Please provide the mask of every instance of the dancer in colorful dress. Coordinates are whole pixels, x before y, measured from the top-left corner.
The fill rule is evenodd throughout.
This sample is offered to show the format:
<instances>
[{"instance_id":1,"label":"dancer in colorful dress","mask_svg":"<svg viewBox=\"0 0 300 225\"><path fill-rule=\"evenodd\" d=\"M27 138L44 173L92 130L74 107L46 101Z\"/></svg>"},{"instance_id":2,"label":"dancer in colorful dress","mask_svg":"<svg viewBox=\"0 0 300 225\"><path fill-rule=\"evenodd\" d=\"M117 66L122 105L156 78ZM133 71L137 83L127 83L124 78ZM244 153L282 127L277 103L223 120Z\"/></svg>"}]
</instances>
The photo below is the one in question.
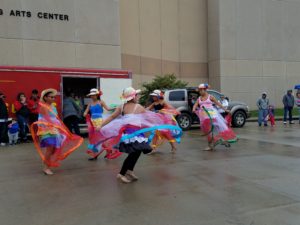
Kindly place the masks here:
<instances>
[{"instance_id":1,"label":"dancer in colorful dress","mask_svg":"<svg viewBox=\"0 0 300 225\"><path fill-rule=\"evenodd\" d=\"M87 96L91 98L92 102L88 104L88 105L83 115L85 117L87 117L87 123L91 122L90 124L92 125L95 130L100 129L101 125L103 121L103 108L108 111L111 111L112 109L108 107L104 101L99 98L102 94L102 92L95 88L93 88ZM92 157L88 159L91 161L94 160L97 160L98 156L102 153L101 145L95 145L89 144L88 147L87 153ZM88 116L89 112L91 114Z\"/></svg>"},{"instance_id":2,"label":"dancer in colorful dress","mask_svg":"<svg viewBox=\"0 0 300 225\"><path fill-rule=\"evenodd\" d=\"M154 111L158 113L170 114L170 115L174 116L178 115L178 112L170 105L164 100L164 95L162 91L158 90L154 90L150 95L152 97L153 103L146 109ZM155 153L159 144L159 142L163 142L163 140L168 140L171 146L171 152L174 153L176 152L176 147L175 145L176 141L171 135L169 131L167 132L162 132L158 130L156 133L155 137L153 139L152 145L153 151L150 153ZM174 117L174 125L178 124L177 123Z\"/></svg>"},{"instance_id":3,"label":"dancer in colorful dress","mask_svg":"<svg viewBox=\"0 0 300 225\"><path fill-rule=\"evenodd\" d=\"M237 142L237 136L227 124L223 117L219 114L217 110L214 106L214 104L220 108L221 108L226 112L230 113L230 111L226 109L216 100L216 98L208 94L207 90L210 86L207 84L200 84L198 88L199 88L199 92L200 96L197 101L193 107L193 112L195 112L199 117L201 125L201 130L207 135L208 139L208 147L204 150L208 151L212 151L216 145L221 144L225 145L226 147L230 147L230 143Z\"/></svg>"},{"instance_id":4,"label":"dancer in colorful dress","mask_svg":"<svg viewBox=\"0 0 300 225\"><path fill-rule=\"evenodd\" d=\"M50 167L57 167L60 165L60 161L64 159L81 145L83 141L81 137L72 134L65 126L58 116L57 111L54 105L55 97L58 92L54 89L47 89L42 92L40 101L39 106L39 116L38 121L33 123L31 126L31 132L36 148L44 163L44 167L43 172L47 175L54 175Z\"/></svg>"},{"instance_id":5,"label":"dancer in colorful dress","mask_svg":"<svg viewBox=\"0 0 300 225\"><path fill-rule=\"evenodd\" d=\"M154 135L156 130L170 130L175 139L179 139L182 133L181 129L177 126L172 125L172 119L170 116L147 111L141 105L137 104L138 94L140 91L130 87L125 89L124 90L122 96L126 103L115 110L115 112L102 123L100 131L95 133L91 140L94 143L101 143L109 145L112 147L117 147L120 151L128 154L127 158L125 159L122 167L117 177L122 183L129 183L138 180L138 177L133 172L136 164L142 152L145 154L151 153L152 149L149 144L149 143ZM149 133L149 136L144 135Z\"/></svg>"}]
</instances>

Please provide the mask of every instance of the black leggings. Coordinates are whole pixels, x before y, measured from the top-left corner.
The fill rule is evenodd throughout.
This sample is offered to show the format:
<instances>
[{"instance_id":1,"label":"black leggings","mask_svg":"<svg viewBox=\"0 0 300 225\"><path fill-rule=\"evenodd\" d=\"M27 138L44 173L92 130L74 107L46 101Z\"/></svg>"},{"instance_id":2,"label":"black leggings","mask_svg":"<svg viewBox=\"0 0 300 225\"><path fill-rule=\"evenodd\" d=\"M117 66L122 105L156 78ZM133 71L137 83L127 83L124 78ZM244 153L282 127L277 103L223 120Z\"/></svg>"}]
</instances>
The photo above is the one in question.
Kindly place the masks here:
<instances>
[{"instance_id":1,"label":"black leggings","mask_svg":"<svg viewBox=\"0 0 300 225\"><path fill-rule=\"evenodd\" d=\"M7 137L7 123L5 122L0 122L0 143L6 143L8 138Z\"/></svg>"},{"instance_id":2,"label":"black leggings","mask_svg":"<svg viewBox=\"0 0 300 225\"><path fill-rule=\"evenodd\" d=\"M79 120L78 116L72 115L67 117L64 120L64 122L67 127L70 131L71 132L75 132L79 137L80 135Z\"/></svg>"},{"instance_id":3,"label":"black leggings","mask_svg":"<svg viewBox=\"0 0 300 225\"><path fill-rule=\"evenodd\" d=\"M133 171L134 168L136 163L138 160L141 154L141 151L135 151L137 152L130 153L124 161L120 172L121 175L125 176L127 171L129 170Z\"/></svg>"}]
</instances>

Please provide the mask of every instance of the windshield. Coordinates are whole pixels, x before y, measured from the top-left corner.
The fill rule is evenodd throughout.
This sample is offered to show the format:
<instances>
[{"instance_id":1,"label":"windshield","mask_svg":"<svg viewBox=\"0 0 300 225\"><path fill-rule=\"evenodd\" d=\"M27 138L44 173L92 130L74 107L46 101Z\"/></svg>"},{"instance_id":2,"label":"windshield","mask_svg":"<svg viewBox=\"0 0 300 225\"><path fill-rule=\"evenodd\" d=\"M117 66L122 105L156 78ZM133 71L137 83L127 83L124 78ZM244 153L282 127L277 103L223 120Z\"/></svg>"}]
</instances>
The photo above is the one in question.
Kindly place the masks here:
<instances>
[{"instance_id":1,"label":"windshield","mask_svg":"<svg viewBox=\"0 0 300 225\"><path fill-rule=\"evenodd\" d=\"M206 91L211 95L215 97L217 101L220 101L221 99L222 94L219 93L215 91L210 90Z\"/></svg>"}]
</instances>

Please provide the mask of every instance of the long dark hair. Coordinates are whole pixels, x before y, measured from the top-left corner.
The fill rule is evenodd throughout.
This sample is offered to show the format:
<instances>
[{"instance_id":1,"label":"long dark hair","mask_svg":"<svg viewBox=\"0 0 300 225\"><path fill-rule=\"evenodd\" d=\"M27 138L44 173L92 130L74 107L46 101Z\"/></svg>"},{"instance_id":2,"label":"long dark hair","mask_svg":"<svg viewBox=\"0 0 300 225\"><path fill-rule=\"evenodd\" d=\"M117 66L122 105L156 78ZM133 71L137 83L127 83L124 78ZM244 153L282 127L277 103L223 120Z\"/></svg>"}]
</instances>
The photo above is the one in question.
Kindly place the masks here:
<instances>
[{"instance_id":1,"label":"long dark hair","mask_svg":"<svg viewBox=\"0 0 300 225\"><path fill-rule=\"evenodd\" d=\"M21 92L19 94L18 92L17 99L19 102L20 100L20 98L23 94L26 98L25 93Z\"/></svg>"}]
</instances>

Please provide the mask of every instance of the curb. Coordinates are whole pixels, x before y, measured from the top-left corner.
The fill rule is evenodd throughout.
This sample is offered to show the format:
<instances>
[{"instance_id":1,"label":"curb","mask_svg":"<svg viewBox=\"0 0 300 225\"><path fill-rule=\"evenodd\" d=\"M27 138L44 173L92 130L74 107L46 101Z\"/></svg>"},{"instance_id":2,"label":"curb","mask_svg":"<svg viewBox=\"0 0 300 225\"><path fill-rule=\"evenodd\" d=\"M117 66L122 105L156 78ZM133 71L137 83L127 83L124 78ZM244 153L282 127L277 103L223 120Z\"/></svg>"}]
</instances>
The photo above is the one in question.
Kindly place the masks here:
<instances>
[{"instance_id":1,"label":"curb","mask_svg":"<svg viewBox=\"0 0 300 225\"><path fill-rule=\"evenodd\" d=\"M249 122L258 122L258 118L250 118L245 121ZM283 117L275 117L275 121L283 121ZM293 117L293 121L298 121L299 119L299 117L295 117L294 119Z\"/></svg>"}]
</instances>

